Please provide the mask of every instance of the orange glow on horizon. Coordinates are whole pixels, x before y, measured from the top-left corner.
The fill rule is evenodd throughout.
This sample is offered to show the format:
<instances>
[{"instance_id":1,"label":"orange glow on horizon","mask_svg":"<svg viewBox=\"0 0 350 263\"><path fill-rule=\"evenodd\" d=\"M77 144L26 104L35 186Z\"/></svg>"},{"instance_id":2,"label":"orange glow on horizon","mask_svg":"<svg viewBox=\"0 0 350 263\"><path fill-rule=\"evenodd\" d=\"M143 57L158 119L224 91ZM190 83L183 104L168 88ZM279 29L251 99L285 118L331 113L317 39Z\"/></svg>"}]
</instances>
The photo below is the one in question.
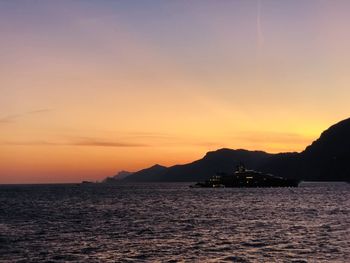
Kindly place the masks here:
<instances>
[{"instance_id":1,"label":"orange glow on horizon","mask_svg":"<svg viewBox=\"0 0 350 263\"><path fill-rule=\"evenodd\" d=\"M101 180L122 170L134 171L157 164L168 166L191 162L204 156L206 152L222 148L261 150L273 153L295 151L301 151L332 124L349 117L350 79L350 37L348 12L350 3L343 1L336 4L326 1L258 1L231 1L219 3L208 1L192 2L166 1L141 7L133 1L90 2L71 1L23 3L15 1L0 2L0 27L2 36L0 44L0 183L78 182L82 180Z\"/></svg>"}]
</instances>

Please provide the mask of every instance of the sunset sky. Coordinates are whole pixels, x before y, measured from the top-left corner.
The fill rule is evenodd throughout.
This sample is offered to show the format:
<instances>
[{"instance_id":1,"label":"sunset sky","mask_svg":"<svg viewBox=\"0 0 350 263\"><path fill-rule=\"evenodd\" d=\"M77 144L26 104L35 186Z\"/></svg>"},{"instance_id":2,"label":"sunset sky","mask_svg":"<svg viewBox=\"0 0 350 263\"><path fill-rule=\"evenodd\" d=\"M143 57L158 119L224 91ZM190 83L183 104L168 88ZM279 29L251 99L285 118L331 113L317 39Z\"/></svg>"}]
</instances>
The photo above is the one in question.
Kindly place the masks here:
<instances>
[{"instance_id":1,"label":"sunset sky","mask_svg":"<svg viewBox=\"0 0 350 263\"><path fill-rule=\"evenodd\" d=\"M264 150L270 152L301 151L331 125L350 116L350 0L279 1L272 0L192 1L128 1L63 1L5 1L0 1L0 183L33 183L78 182L82 180L100 180L121 170L134 171L158 163L166 166L189 162L202 157L208 151L224 147L236 149Z\"/></svg>"}]
</instances>

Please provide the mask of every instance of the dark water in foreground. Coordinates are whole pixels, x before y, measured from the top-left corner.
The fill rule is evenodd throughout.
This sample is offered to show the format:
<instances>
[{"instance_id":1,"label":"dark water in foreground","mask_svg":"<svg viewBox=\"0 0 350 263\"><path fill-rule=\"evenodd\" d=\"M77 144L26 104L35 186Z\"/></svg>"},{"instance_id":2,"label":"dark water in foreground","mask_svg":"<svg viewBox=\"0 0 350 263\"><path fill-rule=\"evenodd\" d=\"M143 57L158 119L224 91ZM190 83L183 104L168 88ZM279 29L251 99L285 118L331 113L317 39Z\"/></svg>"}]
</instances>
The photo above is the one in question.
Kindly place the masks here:
<instances>
[{"instance_id":1,"label":"dark water in foreground","mask_svg":"<svg viewBox=\"0 0 350 263\"><path fill-rule=\"evenodd\" d=\"M67 185L31 186L0 186L0 262L39 262L43 261L58 262L70 261L99 262L185 261L240 262L350 262L350 185L343 183L307 183L298 188L241 189L190 189L187 184L154 184L114 186L87 185L83 186Z\"/></svg>"}]
</instances>

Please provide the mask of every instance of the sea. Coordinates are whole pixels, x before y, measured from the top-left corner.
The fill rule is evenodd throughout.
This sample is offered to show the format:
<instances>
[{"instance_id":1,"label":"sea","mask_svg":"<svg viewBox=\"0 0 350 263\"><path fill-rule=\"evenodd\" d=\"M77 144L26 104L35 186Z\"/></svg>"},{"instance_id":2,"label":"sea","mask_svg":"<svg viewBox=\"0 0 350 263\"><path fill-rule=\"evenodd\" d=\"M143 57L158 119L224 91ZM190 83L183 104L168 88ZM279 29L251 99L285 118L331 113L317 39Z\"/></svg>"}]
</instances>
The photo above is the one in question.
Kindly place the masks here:
<instances>
[{"instance_id":1,"label":"sea","mask_svg":"<svg viewBox=\"0 0 350 263\"><path fill-rule=\"evenodd\" d=\"M247 262L350 262L350 184L340 183L303 183L297 188L218 188L214 189L190 188L188 183L157 183L106 185L101 184L83 185L78 184L56 185L0 185L0 262Z\"/></svg>"}]
</instances>

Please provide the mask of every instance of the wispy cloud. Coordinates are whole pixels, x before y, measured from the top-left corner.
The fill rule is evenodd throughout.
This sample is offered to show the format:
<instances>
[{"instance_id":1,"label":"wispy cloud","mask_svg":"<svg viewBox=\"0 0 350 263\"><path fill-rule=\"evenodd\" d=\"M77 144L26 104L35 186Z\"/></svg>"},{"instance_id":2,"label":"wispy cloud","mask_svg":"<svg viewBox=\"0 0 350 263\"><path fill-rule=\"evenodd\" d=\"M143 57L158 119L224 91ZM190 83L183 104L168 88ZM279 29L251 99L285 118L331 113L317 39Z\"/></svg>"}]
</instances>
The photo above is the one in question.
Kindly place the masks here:
<instances>
[{"instance_id":1,"label":"wispy cloud","mask_svg":"<svg viewBox=\"0 0 350 263\"><path fill-rule=\"evenodd\" d=\"M105 147L145 147L149 145L139 143L135 143L126 141L113 141L100 139L92 138L79 138L77 139L72 141L66 144L66 145L85 146Z\"/></svg>"},{"instance_id":2,"label":"wispy cloud","mask_svg":"<svg viewBox=\"0 0 350 263\"><path fill-rule=\"evenodd\" d=\"M56 146L63 145L65 144L51 142L47 141L38 141L34 140L32 141L8 141L0 143L0 145L11 146L40 146L51 145Z\"/></svg>"},{"instance_id":3,"label":"wispy cloud","mask_svg":"<svg viewBox=\"0 0 350 263\"><path fill-rule=\"evenodd\" d=\"M168 134L164 133L148 132L129 132L125 135L127 135L131 137L148 138L172 138L175 136Z\"/></svg>"},{"instance_id":4,"label":"wispy cloud","mask_svg":"<svg viewBox=\"0 0 350 263\"><path fill-rule=\"evenodd\" d=\"M12 114L5 116L1 118L0 119L0 124L4 124L13 123L18 119L22 118L29 115L45 113L52 111L53 110L48 108L44 108L42 109L32 110L27 112L16 114Z\"/></svg>"},{"instance_id":5,"label":"wispy cloud","mask_svg":"<svg viewBox=\"0 0 350 263\"><path fill-rule=\"evenodd\" d=\"M8 115L1 118L0 119L0 123L4 124L9 123L11 123L16 122L14 121L22 116L21 114L11 114L13 115Z\"/></svg>"},{"instance_id":6,"label":"wispy cloud","mask_svg":"<svg viewBox=\"0 0 350 263\"><path fill-rule=\"evenodd\" d=\"M32 114L45 113L50 112L53 110L49 108L42 108L44 109L40 109L29 111L25 114Z\"/></svg>"},{"instance_id":7,"label":"wispy cloud","mask_svg":"<svg viewBox=\"0 0 350 263\"><path fill-rule=\"evenodd\" d=\"M101 139L93 138L75 138L75 139L64 141L46 141L42 140L22 141L7 141L0 143L0 145L17 146L77 146L98 147L146 147L150 146L146 144L136 143L125 141L113 141Z\"/></svg>"},{"instance_id":8,"label":"wispy cloud","mask_svg":"<svg viewBox=\"0 0 350 263\"><path fill-rule=\"evenodd\" d=\"M238 132L233 135L229 136L234 139L258 143L273 143L294 144L296 143L301 144L305 144L309 143L312 138L300 134L294 133L272 132L251 132L247 131L249 132Z\"/></svg>"}]
</instances>

